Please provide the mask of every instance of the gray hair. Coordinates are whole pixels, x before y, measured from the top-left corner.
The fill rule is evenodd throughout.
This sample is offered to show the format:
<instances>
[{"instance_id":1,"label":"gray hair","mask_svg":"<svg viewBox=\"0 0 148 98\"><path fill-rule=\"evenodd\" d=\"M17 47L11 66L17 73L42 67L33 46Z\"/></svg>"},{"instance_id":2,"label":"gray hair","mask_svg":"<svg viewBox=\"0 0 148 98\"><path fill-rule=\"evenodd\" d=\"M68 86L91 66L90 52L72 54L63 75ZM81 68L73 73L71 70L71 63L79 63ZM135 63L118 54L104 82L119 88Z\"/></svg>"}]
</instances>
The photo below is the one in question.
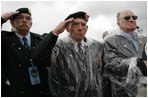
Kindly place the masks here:
<instances>
[{"instance_id":1,"label":"gray hair","mask_svg":"<svg viewBox=\"0 0 148 98\"><path fill-rule=\"evenodd\" d=\"M121 20L119 19L121 12L118 12L116 17L117 21Z\"/></svg>"}]
</instances>

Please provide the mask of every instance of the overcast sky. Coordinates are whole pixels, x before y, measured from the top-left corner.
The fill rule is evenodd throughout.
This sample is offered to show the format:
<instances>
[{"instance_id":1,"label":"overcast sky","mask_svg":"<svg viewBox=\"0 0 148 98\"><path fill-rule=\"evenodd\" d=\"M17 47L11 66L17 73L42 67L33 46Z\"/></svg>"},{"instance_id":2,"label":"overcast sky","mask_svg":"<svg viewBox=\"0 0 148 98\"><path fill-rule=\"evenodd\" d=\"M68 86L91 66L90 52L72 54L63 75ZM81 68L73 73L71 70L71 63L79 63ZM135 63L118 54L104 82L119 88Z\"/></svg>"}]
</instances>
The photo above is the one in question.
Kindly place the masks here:
<instances>
[{"instance_id":1,"label":"overcast sky","mask_svg":"<svg viewBox=\"0 0 148 98\"><path fill-rule=\"evenodd\" d=\"M1 1L1 14L3 14L7 12L12 12L19 8L23 7L27 7L31 9L33 21L33 25L32 26L31 31L34 32L41 34L46 33L44 32L49 32L52 30L62 21L70 14L79 11L85 11L90 17L88 23L88 29L86 37L87 36L97 40L101 40L102 38L102 34L104 31L108 31L115 32L119 29L116 23L116 13L122 10L128 9L134 11L137 16L138 16L137 25L144 31L144 35L148 34L147 33L147 1ZM11 26L8 20L8 22L3 25L3 29L6 30L11 30ZM63 37L67 32L65 31L61 36Z\"/></svg>"}]
</instances>

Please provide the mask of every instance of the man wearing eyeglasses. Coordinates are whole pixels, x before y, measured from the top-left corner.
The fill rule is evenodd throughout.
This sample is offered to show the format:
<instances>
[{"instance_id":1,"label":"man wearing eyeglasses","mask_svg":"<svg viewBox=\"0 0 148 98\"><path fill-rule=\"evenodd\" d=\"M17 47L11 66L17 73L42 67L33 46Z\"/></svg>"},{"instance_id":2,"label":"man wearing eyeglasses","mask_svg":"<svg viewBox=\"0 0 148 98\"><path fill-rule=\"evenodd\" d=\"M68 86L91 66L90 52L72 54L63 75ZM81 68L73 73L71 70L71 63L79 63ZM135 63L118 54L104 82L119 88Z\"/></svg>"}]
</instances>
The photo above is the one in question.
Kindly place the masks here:
<instances>
[{"instance_id":1,"label":"man wearing eyeglasses","mask_svg":"<svg viewBox=\"0 0 148 98\"><path fill-rule=\"evenodd\" d=\"M39 96L37 97L45 96L45 93L43 89L42 90L42 85L40 79L40 75L37 67L33 64L32 59L32 57L38 44L42 39L40 35L30 32L30 29L32 25L32 20L31 13L30 9L26 8L19 8L21 9L17 9L16 12L7 13L1 16L1 25L7 21L8 20L10 20L10 22L13 28L14 28L14 32L6 31L1 31L1 72L2 70L1 79L1 96L20 97L32 97ZM30 74L32 73L33 71L35 75Z\"/></svg>"},{"instance_id":2,"label":"man wearing eyeglasses","mask_svg":"<svg viewBox=\"0 0 148 98\"><path fill-rule=\"evenodd\" d=\"M104 58L105 66L105 71L106 75L110 78L112 87L112 96L119 97L137 96L138 88L139 84L139 79L141 79L141 77L146 77L147 75L147 63L146 65L147 59L144 49L145 49L146 37L142 36L139 36L134 32L136 28L136 20L138 17L132 11L128 10L124 10L118 13L117 14L117 23L120 29L120 33L109 38L105 40L105 44L104 42L105 48L105 54ZM144 96L146 95L141 95Z\"/></svg>"}]
</instances>

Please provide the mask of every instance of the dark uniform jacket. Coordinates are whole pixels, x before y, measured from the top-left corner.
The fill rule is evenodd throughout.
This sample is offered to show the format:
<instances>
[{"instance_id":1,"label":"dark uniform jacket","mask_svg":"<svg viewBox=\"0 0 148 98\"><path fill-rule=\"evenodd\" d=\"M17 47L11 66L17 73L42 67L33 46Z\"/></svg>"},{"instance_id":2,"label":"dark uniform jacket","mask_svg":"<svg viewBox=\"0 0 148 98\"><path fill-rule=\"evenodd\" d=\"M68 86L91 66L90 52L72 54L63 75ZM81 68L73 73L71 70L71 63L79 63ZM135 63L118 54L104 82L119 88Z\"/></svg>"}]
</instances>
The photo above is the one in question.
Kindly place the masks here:
<instances>
[{"instance_id":1,"label":"dark uniform jacket","mask_svg":"<svg viewBox=\"0 0 148 98\"><path fill-rule=\"evenodd\" d=\"M30 80L28 68L31 67L31 63L30 60L31 60L36 48L36 47L41 40L42 40L41 36L30 32L31 38L31 56L29 57L27 57L23 50L23 46L20 41L18 37L16 36L15 32L1 31L1 91L2 89L1 94L2 94L1 96L38 96L45 96L45 94L41 84L42 82L40 84L32 85ZM3 18L1 22L4 23L4 22ZM39 74L40 76L40 71Z\"/></svg>"}]
</instances>

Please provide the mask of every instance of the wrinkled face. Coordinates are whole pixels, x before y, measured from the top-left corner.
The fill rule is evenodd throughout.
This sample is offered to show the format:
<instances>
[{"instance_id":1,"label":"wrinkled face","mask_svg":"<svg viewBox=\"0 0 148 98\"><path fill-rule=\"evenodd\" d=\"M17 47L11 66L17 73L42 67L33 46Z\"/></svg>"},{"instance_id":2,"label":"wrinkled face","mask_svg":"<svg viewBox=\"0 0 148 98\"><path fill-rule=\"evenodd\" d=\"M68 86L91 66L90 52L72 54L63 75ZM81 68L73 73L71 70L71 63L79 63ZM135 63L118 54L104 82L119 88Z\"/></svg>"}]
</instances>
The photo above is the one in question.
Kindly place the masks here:
<instances>
[{"instance_id":1,"label":"wrinkled face","mask_svg":"<svg viewBox=\"0 0 148 98\"><path fill-rule=\"evenodd\" d=\"M134 13L131 11L128 10L121 12L121 15L120 13L118 24L121 30L122 29L124 32L133 31L136 29L136 19Z\"/></svg>"},{"instance_id":2,"label":"wrinkled face","mask_svg":"<svg viewBox=\"0 0 148 98\"><path fill-rule=\"evenodd\" d=\"M74 20L70 27L69 26L69 30L71 38L72 38L78 42L81 42L84 38L87 31L88 26L86 24L88 23L86 21L80 18L78 18L74 19Z\"/></svg>"},{"instance_id":3,"label":"wrinkled face","mask_svg":"<svg viewBox=\"0 0 148 98\"><path fill-rule=\"evenodd\" d=\"M28 31L28 33L32 25L32 19L30 15L29 14L21 13L20 15L16 16L16 18L15 19L11 21L12 26L18 31Z\"/></svg>"}]
</instances>

